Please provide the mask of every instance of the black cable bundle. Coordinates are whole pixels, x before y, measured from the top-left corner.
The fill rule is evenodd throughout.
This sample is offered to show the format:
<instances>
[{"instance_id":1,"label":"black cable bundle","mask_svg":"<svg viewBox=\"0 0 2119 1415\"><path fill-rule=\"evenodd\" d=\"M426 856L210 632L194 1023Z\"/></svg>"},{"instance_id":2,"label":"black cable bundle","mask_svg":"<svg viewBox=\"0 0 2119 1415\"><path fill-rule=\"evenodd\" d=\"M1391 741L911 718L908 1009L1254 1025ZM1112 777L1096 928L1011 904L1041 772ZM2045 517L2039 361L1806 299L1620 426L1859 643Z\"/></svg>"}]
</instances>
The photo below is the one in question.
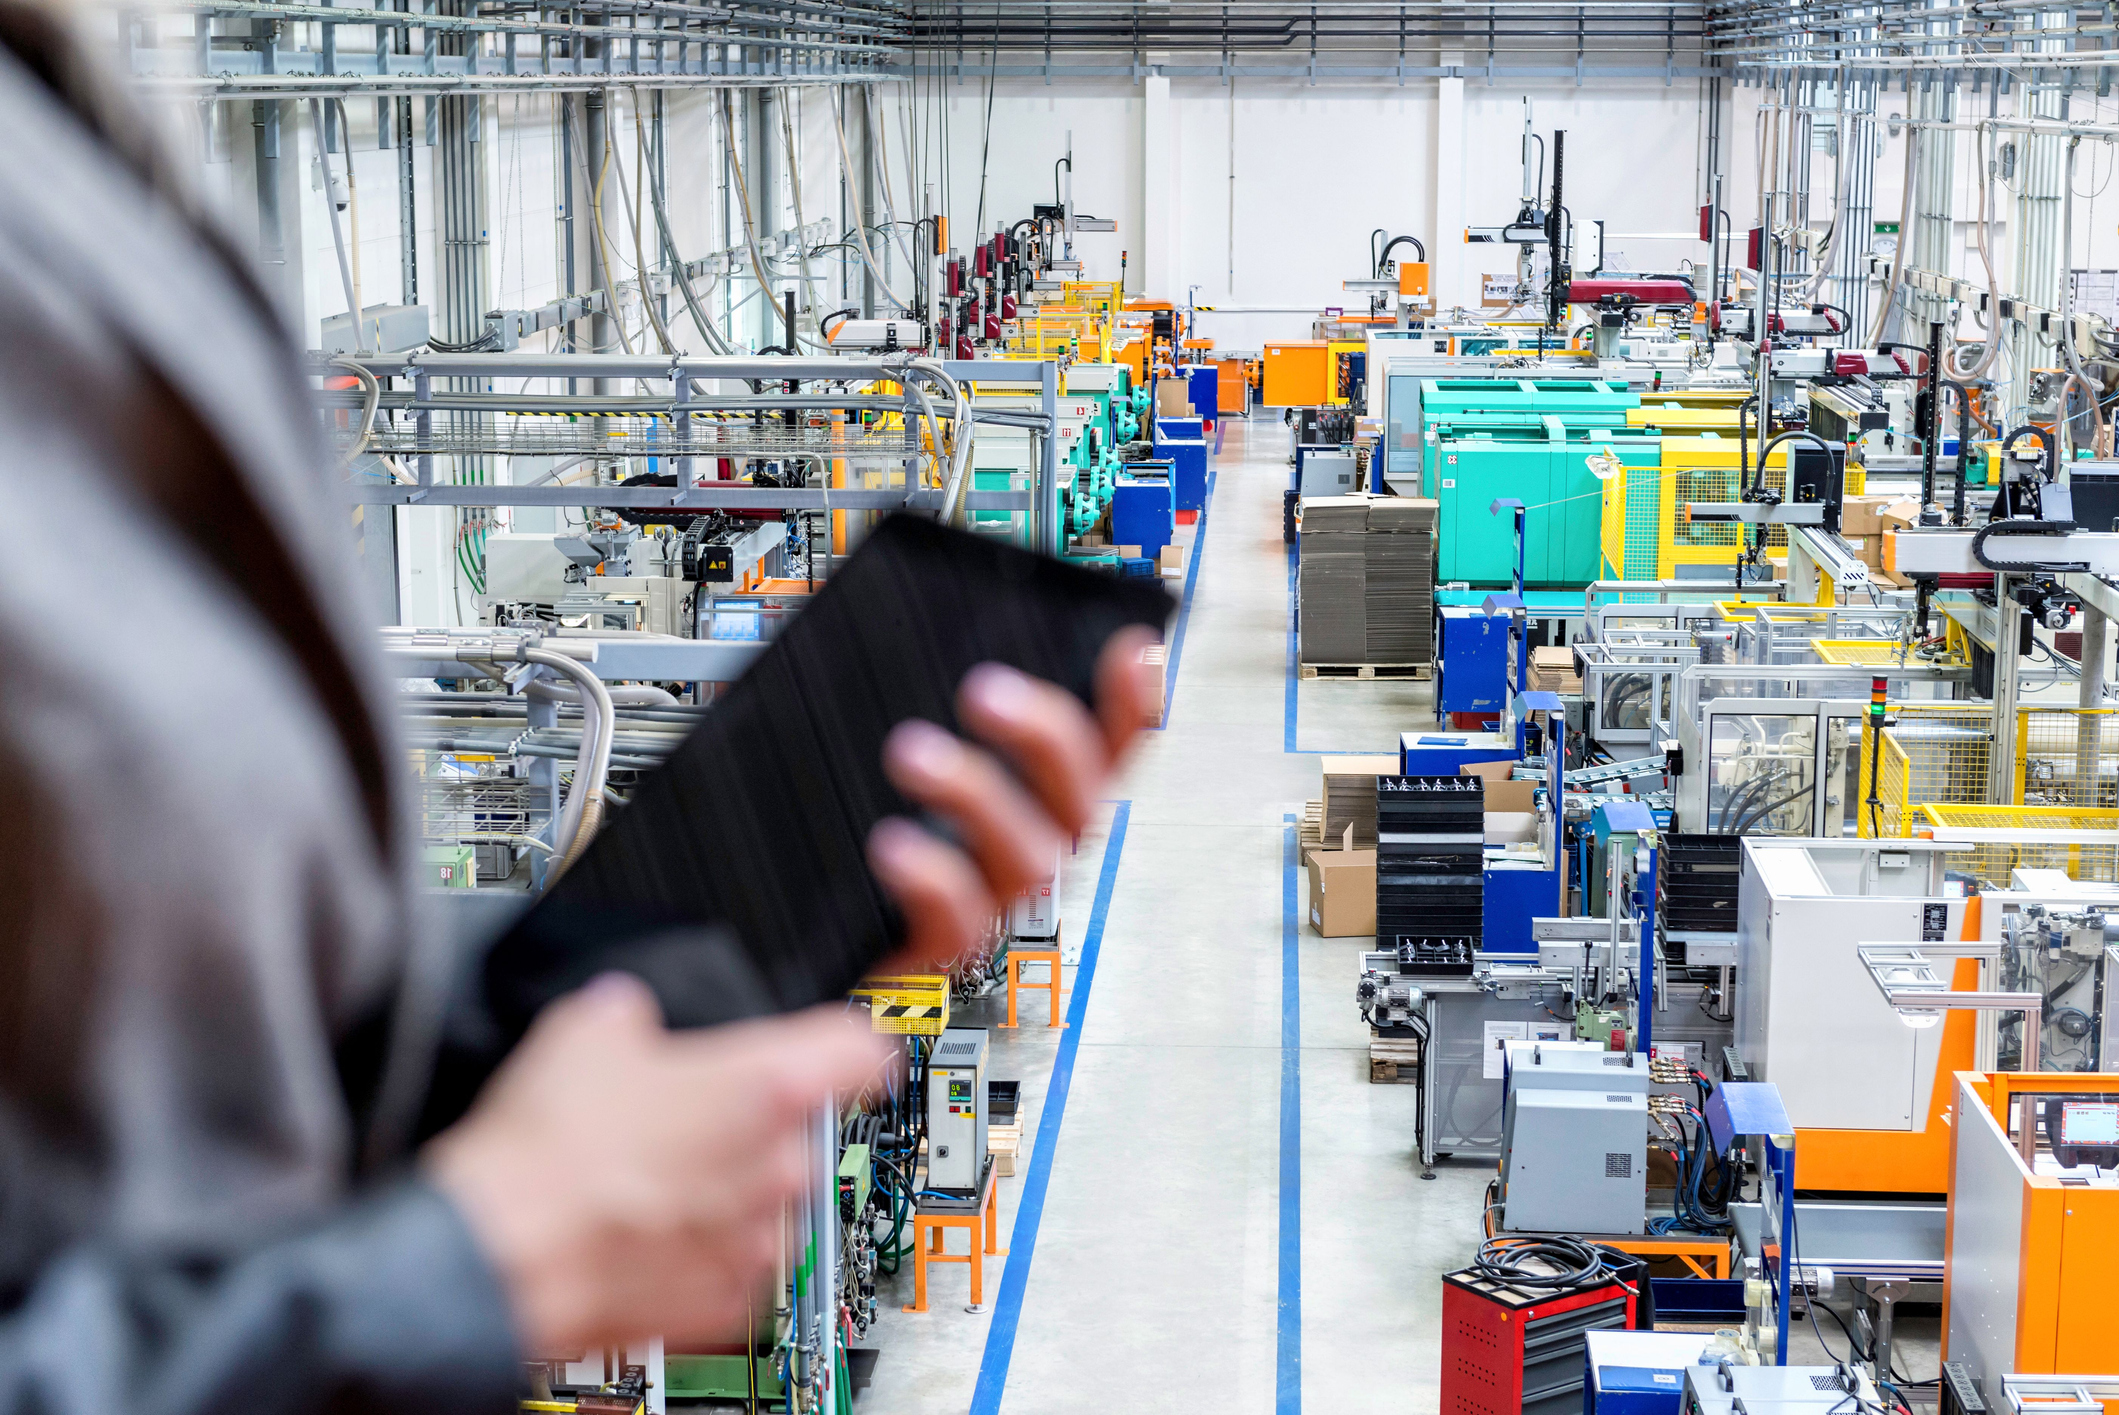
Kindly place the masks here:
<instances>
[{"instance_id":1,"label":"black cable bundle","mask_svg":"<svg viewBox=\"0 0 2119 1415\"><path fill-rule=\"evenodd\" d=\"M636 972L656 990L671 1026L698 1026L802 1007L842 995L901 942L904 923L865 865L867 836L885 816L915 814L882 773L883 740L896 724L916 716L955 730L954 695L966 672L995 661L1059 684L1093 707L1096 659L1111 635L1132 624L1161 630L1173 605L1160 583L1102 575L913 516L898 514L876 530L603 830L585 854L491 950L484 966L487 998L501 1027L517 1033L546 1001L613 967Z\"/></svg>"},{"instance_id":2,"label":"black cable bundle","mask_svg":"<svg viewBox=\"0 0 2119 1415\"><path fill-rule=\"evenodd\" d=\"M1604 1255L1597 1247L1576 1238L1561 1236L1490 1237L1481 1243L1472 1265L1485 1276L1519 1288L1565 1290L1587 1285L1608 1270Z\"/></svg>"}]
</instances>

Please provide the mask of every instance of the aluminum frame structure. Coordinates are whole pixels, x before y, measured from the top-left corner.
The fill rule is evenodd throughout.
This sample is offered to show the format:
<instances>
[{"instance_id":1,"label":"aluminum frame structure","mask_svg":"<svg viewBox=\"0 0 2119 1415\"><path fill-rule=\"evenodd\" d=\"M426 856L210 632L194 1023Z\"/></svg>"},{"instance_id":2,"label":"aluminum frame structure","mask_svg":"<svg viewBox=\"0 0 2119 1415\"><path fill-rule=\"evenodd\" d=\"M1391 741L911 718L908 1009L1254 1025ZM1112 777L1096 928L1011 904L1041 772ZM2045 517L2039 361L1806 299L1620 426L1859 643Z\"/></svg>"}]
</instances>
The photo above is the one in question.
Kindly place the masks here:
<instances>
[{"instance_id":1,"label":"aluminum frame structure","mask_svg":"<svg viewBox=\"0 0 2119 1415\"><path fill-rule=\"evenodd\" d=\"M913 0L912 20L916 75L970 79L988 76L1060 78L1126 77L1363 79L1403 81L1416 78L1503 79L1712 78L1701 54L1707 33L1701 5L1645 0L1503 0L1472 7L1424 1L1328 0L1312 5L1273 0L1078 0L1029 8L996 0Z\"/></svg>"},{"instance_id":2,"label":"aluminum frame structure","mask_svg":"<svg viewBox=\"0 0 2119 1415\"><path fill-rule=\"evenodd\" d=\"M344 487L350 500L363 505L524 506L862 511L941 508L945 491L917 485L922 406L903 361L772 357L711 358L582 354L421 354L340 358L317 365L319 375L357 363L378 379L410 385L384 391L382 406L402 416L365 441L355 464L374 467L373 453L410 457L413 481L353 479ZM1040 443L1029 488L962 492L963 510L1023 512L1031 548L1057 552L1058 365L1050 361L942 361L941 370L957 382L1036 387L1039 411L973 409L974 422L1030 428ZM675 471L676 486L538 485L445 482L436 475L435 458L491 455L664 460ZM700 476L717 458L814 460L903 467L907 474L903 488L737 485ZM580 415L612 412L666 420L668 439L589 437L522 443L483 414ZM764 429L709 420L712 414L820 410L893 411L904 416L903 435L878 436L853 427L841 438L824 429ZM513 394L462 391L462 385L502 379L666 383L667 395ZM749 381L819 385L805 394L723 393L712 384ZM850 386L896 381L906 391L890 397L854 392ZM358 409L358 389L324 394L327 406Z\"/></svg>"},{"instance_id":3,"label":"aluminum frame structure","mask_svg":"<svg viewBox=\"0 0 2119 1415\"><path fill-rule=\"evenodd\" d=\"M871 82L905 77L902 54L912 32L902 0L795 0L767 5L756 0L567 0L523 0L486 4L476 0L387 0L374 4L284 4L266 0L181 0L161 16L130 16L121 26L132 72L148 92L216 101L356 94L455 95L510 91L573 92L624 86L668 88Z\"/></svg>"}]
</instances>

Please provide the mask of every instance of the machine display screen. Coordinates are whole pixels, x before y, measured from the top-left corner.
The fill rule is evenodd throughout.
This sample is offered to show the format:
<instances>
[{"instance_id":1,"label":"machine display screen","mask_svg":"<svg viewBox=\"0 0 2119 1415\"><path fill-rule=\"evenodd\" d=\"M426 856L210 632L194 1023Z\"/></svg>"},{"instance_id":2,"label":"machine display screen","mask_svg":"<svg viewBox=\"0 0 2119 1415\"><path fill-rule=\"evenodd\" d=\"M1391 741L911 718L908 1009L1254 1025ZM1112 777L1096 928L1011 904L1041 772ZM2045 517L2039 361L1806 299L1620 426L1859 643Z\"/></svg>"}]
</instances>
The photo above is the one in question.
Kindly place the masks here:
<instances>
[{"instance_id":1,"label":"machine display screen","mask_svg":"<svg viewBox=\"0 0 2119 1415\"><path fill-rule=\"evenodd\" d=\"M2068 1103L2062 1107L2061 1144L2071 1146L2119 1146L2119 1103Z\"/></svg>"},{"instance_id":2,"label":"machine display screen","mask_svg":"<svg viewBox=\"0 0 2119 1415\"><path fill-rule=\"evenodd\" d=\"M972 1082L952 1079L948 1084L948 1098L951 1103L960 1103L972 1101Z\"/></svg>"}]
</instances>

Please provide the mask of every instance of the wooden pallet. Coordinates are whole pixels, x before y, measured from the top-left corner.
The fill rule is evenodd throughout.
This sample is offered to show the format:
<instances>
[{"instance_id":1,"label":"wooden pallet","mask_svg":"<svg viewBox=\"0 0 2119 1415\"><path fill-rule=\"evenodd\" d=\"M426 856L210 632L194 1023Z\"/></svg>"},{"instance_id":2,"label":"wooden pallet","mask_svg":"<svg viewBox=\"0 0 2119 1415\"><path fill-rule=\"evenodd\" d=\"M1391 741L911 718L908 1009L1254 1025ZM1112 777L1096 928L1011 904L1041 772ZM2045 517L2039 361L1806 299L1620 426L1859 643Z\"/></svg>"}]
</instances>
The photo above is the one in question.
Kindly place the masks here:
<instances>
[{"instance_id":1,"label":"wooden pallet","mask_svg":"<svg viewBox=\"0 0 2119 1415\"><path fill-rule=\"evenodd\" d=\"M1415 1039L1372 1037L1369 1050L1370 1068L1370 1082L1375 1083L1411 1083L1416 1078L1420 1044Z\"/></svg>"},{"instance_id":2,"label":"wooden pallet","mask_svg":"<svg viewBox=\"0 0 2119 1415\"><path fill-rule=\"evenodd\" d=\"M1022 1127L1019 1121L1015 1124L1006 1126L990 1126L988 1134L988 1149L994 1160L996 1171L1003 1176L1012 1176L1016 1174L1023 1141Z\"/></svg>"},{"instance_id":3,"label":"wooden pallet","mask_svg":"<svg viewBox=\"0 0 2119 1415\"><path fill-rule=\"evenodd\" d=\"M1405 680L1426 681L1433 677L1433 663L1411 664L1340 664L1302 663L1300 667L1302 679L1318 679Z\"/></svg>"}]
</instances>

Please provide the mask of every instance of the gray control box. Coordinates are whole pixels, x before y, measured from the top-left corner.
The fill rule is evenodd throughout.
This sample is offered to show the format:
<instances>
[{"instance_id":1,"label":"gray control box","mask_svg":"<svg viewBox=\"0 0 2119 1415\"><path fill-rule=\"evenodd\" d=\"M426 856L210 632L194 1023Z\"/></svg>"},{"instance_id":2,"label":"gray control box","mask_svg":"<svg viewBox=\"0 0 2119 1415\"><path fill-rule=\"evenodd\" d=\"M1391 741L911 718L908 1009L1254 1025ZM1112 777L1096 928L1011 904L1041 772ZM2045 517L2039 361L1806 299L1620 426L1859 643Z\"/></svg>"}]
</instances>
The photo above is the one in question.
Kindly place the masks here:
<instances>
[{"instance_id":1,"label":"gray control box","mask_svg":"<svg viewBox=\"0 0 2119 1415\"><path fill-rule=\"evenodd\" d=\"M979 1029L947 1029L937 1039L929 1062L927 1088L928 1146L928 1189L969 1194L978 1190L984 1171L988 1137L988 1101L986 1081L987 1033Z\"/></svg>"}]
</instances>

